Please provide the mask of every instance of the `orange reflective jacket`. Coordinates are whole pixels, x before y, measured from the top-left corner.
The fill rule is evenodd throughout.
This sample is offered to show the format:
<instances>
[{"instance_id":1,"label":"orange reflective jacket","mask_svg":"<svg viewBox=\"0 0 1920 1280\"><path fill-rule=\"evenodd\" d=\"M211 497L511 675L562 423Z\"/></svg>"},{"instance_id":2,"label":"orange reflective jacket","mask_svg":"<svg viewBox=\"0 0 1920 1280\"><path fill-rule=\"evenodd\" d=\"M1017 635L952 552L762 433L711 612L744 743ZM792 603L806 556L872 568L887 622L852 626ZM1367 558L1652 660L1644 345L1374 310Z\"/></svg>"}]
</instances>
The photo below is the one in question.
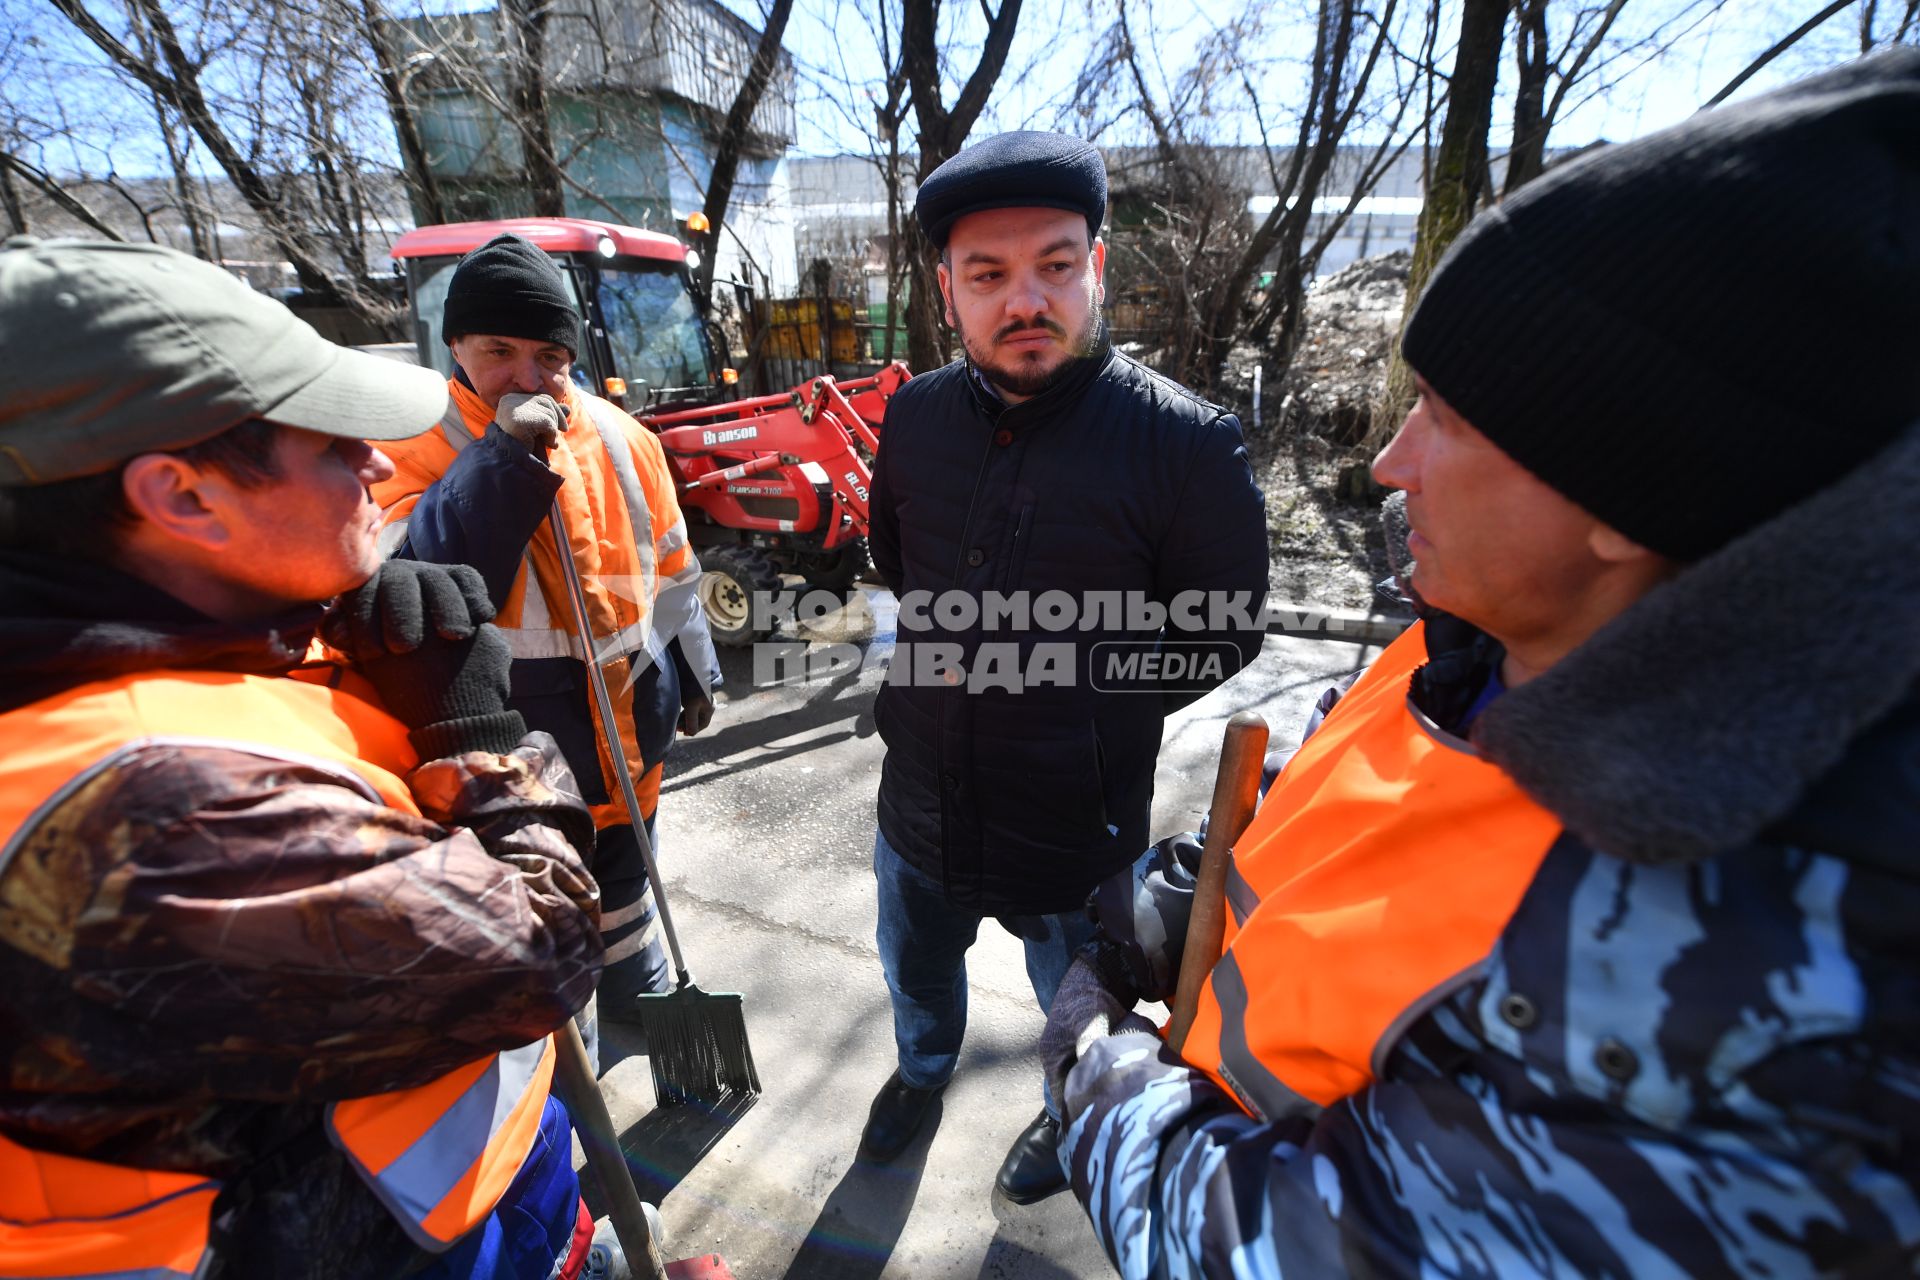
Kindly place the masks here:
<instances>
[{"instance_id":1,"label":"orange reflective jacket","mask_svg":"<svg viewBox=\"0 0 1920 1280\"><path fill-rule=\"evenodd\" d=\"M5 768L0 770L0 875L42 816L126 751L158 743L223 746L319 768L365 797L418 816L419 810L403 778L417 763L403 724L352 690L366 687L350 675L335 689L319 678L280 678L217 672L154 672L91 683L0 715L0 740L8 744ZM422 1086L333 1104L328 1109L328 1132L420 1248L442 1251L489 1215L533 1149L553 1070L554 1046L549 1036L522 1048L481 1058ZM208 1216L218 1183L191 1175L145 1171L55 1155L0 1139L0 1277L193 1275L206 1251Z\"/></svg>"},{"instance_id":2,"label":"orange reflective jacket","mask_svg":"<svg viewBox=\"0 0 1920 1280\"><path fill-rule=\"evenodd\" d=\"M659 438L616 407L568 386L569 426L545 461L564 481L556 497L587 600L594 654L605 672L639 801L649 816L657 804L660 768L646 769L640 756L630 697L629 661L668 662L667 643L680 634L700 651L685 654L701 680L714 662L705 628L688 628L698 609L699 565L693 554ZM404 540L406 523L424 491L440 479L460 451L485 432L495 413L470 389L457 380L449 382L453 403L438 430L380 446L395 464L395 475L372 490L386 522L381 545L390 552ZM551 530L544 524L535 532L514 583L496 618L517 658L585 658ZM628 820L604 733L599 736L600 765L610 802L593 810L600 828Z\"/></svg>"},{"instance_id":3,"label":"orange reflective jacket","mask_svg":"<svg viewBox=\"0 0 1920 1280\"><path fill-rule=\"evenodd\" d=\"M1427 659L1424 630L1416 626L1391 645L1333 709L1278 777L1237 849L1229 881L1230 912L1224 953L1209 979L1183 1054L1262 1119L1312 1112L1364 1088L1374 1079L1401 1032L1487 958L1562 826L1464 741L1440 730L1409 701L1411 676Z\"/></svg>"}]
</instances>

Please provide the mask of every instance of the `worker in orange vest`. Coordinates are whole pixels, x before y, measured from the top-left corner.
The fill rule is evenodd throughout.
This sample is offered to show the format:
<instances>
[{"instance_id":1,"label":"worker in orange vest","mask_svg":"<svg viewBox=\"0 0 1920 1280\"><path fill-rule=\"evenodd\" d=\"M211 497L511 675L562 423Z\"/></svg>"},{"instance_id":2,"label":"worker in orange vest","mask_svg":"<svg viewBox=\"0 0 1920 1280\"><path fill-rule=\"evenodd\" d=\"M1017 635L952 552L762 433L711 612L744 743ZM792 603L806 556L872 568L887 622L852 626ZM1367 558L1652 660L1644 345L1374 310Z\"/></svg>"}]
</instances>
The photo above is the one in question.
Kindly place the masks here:
<instances>
[{"instance_id":1,"label":"worker in orange vest","mask_svg":"<svg viewBox=\"0 0 1920 1280\"><path fill-rule=\"evenodd\" d=\"M1920 1002L1913 928L1920 906L1920 161L1920 49L1865 60L1554 169L1476 220L1437 269L1402 338L1420 396L1373 473L1403 493L1420 620L1343 693L1274 781L1228 868L1226 938L1179 1056L1131 1008L1174 989L1180 870L1165 858L1143 892L1111 895L1054 1003L1043 1049L1066 1116L1061 1163L1122 1276L1892 1276L1920 1267Z\"/></svg>"},{"instance_id":2,"label":"worker in orange vest","mask_svg":"<svg viewBox=\"0 0 1920 1280\"><path fill-rule=\"evenodd\" d=\"M550 1032L587 1001L600 965L597 889L585 866L593 824L556 746L505 706L508 655L477 574L409 563L380 565L372 487L392 471L371 440L398 440L433 425L446 405L438 377L340 348L220 269L159 247L18 238L0 254L0 744L0 1276L347 1277L580 1275L594 1234L573 1175L566 1113L548 1093L556 1055Z\"/></svg>"},{"instance_id":3,"label":"worker in orange vest","mask_svg":"<svg viewBox=\"0 0 1920 1280\"><path fill-rule=\"evenodd\" d=\"M550 256L523 238L505 233L465 256L449 279L440 333L454 359L450 408L438 429L390 447L396 474L373 487L386 522L381 545L396 556L475 567L485 579L515 659L508 704L562 744L599 828L593 871L601 886L606 965L597 1002L602 1019L637 1022L637 996L672 987L654 899L615 769L630 771L650 839L654 836L663 762L677 731L696 735L710 723L720 671L697 593L700 574L659 438L611 403L582 389L572 378L581 322L571 289ZM579 568L594 635L580 638L547 515L556 502ZM589 654L604 667L626 759L614 762L591 709L584 664Z\"/></svg>"}]
</instances>

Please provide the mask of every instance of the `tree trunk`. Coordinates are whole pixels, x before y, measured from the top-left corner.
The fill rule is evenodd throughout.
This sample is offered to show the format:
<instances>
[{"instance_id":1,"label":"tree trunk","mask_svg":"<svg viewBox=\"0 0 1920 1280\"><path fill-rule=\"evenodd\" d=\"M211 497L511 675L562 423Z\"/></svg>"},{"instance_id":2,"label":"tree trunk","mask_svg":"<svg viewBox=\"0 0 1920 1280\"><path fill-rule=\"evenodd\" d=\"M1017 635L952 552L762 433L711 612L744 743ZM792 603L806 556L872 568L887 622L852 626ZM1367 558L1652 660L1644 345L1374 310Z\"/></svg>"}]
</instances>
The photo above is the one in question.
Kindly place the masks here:
<instances>
[{"instance_id":1,"label":"tree trunk","mask_svg":"<svg viewBox=\"0 0 1920 1280\"><path fill-rule=\"evenodd\" d=\"M1451 243L1472 219L1484 189L1490 123L1507 7L1507 0L1464 0L1458 53L1450 83L1446 117L1416 232L1401 333L1436 265ZM1363 448L1376 453L1395 433L1415 398L1412 376L1395 343L1390 359L1385 392L1374 412Z\"/></svg>"},{"instance_id":2,"label":"tree trunk","mask_svg":"<svg viewBox=\"0 0 1920 1280\"><path fill-rule=\"evenodd\" d=\"M918 129L918 179L923 183L939 165L959 151L980 114L1006 61L1023 0L1003 0L997 13L988 13L988 30L979 60L950 111L943 104L939 51L936 44L938 0L904 0L901 48ZM908 311L909 363L916 370L932 369L948 362L950 349L943 320L944 309L937 283L937 253L914 219L906 226L904 239L913 271Z\"/></svg>"},{"instance_id":3,"label":"tree trunk","mask_svg":"<svg viewBox=\"0 0 1920 1280\"><path fill-rule=\"evenodd\" d=\"M752 118L776 69L785 29L793 7L793 0L774 0L745 78L733 100L719 138L706 193L704 211L710 230L709 252L704 254L694 274L695 295L703 309L709 309L720 233L728 211L744 145L750 134Z\"/></svg>"},{"instance_id":4,"label":"tree trunk","mask_svg":"<svg viewBox=\"0 0 1920 1280\"><path fill-rule=\"evenodd\" d=\"M1517 77L1512 141L1502 195L1510 195L1543 172L1547 130L1545 114L1549 61L1547 18L1548 0L1515 0Z\"/></svg>"},{"instance_id":5,"label":"tree trunk","mask_svg":"<svg viewBox=\"0 0 1920 1280\"><path fill-rule=\"evenodd\" d=\"M375 75L395 126L405 171L419 203L423 224L432 225L449 221L442 194L414 114L404 92L399 67L382 28L388 20L381 0L361 0L358 14L362 31L373 57Z\"/></svg>"},{"instance_id":6,"label":"tree trunk","mask_svg":"<svg viewBox=\"0 0 1920 1280\"><path fill-rule=\"evenodd\" d=\"M517 65L511 101L521 142L526 183L533 200L535 217L565 217L564 179L556 158L545 85L545 27L549 12L545 0L504 0L501 11L513 31Z\"/></svg>"},{"instance_id":7,"label":"tree trunk","mask_svg":"<svg viewBox=\"0 0 1920 1280\"><path fill-rule=\"evenodd\" d=\"M4 206L8 219L10 234L28 234L30 229L14 179L13 171L10 165L0 161L0 205Z\"/></svg>"},{"instance_id":8,"label":"tree trunk","mask_svg":"<svg viewBox=\"0 0 1920 1280\"><path fill-rule=\"evenodd\" d=\"M154 86L147 86L148 96L173 176L175 201L188 234L192 253L203 260L214 261L213 249L200 213L191 173L187 162L189 149L181 146L168 112L168 102ZM149 62L157 61L152 38L143 21L140 6L129 0L126 6L131 32L140 45L140 53ZM153 238L149 225L149 239Z\"/></svg>"}]
</instances>

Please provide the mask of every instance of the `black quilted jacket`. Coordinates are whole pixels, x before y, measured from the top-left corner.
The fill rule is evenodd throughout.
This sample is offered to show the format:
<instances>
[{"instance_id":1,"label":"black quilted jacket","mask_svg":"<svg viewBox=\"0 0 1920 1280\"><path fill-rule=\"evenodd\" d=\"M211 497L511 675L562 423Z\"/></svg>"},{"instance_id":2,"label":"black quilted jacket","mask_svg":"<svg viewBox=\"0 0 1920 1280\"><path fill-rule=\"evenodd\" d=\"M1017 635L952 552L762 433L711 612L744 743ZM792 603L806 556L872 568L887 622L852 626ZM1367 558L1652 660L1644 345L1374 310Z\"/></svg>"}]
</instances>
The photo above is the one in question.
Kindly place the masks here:
<instances>
[{"instance_id":1,"label":"black quilted jacket","mask_svg":"<svg viewBox=\"0 0 1920 1280\"><path fill-rule=\"evenodd\" d=\"M909 863L942 880L952 901L990 915L1074 910L1096 882L1144 850L1163 716L1231 676L1259 651L1268 566L1263 497L1254 483L1236 418L1103 344L1050 390L1016 406L1004 406L962 361L912 380L892 401L874 474L872 541L874 563L902 601L898 655L875 711L887 751L878 803L880 830ZM980 602L992 593L1032 603L1052 591L1050 614L1035 607L1026 627L968 622L964 609L928 607L950 590ZM1124 604L1170 606L1184 592L1214 593L1221 614L1185 612L1161 630L1129 624ZM929 644L960 654L952 683L935 676ZM1185 678L1151 677L1152 662L1127 663L1128 654L1156 652L1161 673L1185 658ZM1070 630L1043 626L1065 602Z\"/></svg>"}]
</instances>

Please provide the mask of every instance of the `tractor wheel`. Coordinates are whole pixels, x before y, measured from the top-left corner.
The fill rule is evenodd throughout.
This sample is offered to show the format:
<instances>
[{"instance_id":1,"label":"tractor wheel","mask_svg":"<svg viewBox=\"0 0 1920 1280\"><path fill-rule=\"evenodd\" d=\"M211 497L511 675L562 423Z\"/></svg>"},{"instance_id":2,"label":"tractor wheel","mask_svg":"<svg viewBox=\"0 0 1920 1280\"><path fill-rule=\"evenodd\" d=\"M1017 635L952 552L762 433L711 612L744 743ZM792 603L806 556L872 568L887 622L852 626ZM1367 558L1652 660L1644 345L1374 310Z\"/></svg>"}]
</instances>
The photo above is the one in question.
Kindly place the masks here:
<instances>
[{"instance_id":1,"label":"tractor wheel","mask_svg":"<svg viewBox=\"0 0 1920 1280\"><path fill-rule=\"evenodd\" d=\"M846 595L872 566L866 538L855 538L833 552L816 557L802 570L808 587Z\"/></svg>"},{"instance_id":2,"label":"tractor wheel","mask_svg":"<svg viewBox=\"0 0 1920 1280\"><path fill-rule=\"evenodd\" d=\"M771 634L774 620L763 602L783 587L780 575L771 561L761 552L744 546L721 546L704 549L699 556L703 574L697 591L715 644L739 647L754 644Z\"/></svg>"}]
</instances>

